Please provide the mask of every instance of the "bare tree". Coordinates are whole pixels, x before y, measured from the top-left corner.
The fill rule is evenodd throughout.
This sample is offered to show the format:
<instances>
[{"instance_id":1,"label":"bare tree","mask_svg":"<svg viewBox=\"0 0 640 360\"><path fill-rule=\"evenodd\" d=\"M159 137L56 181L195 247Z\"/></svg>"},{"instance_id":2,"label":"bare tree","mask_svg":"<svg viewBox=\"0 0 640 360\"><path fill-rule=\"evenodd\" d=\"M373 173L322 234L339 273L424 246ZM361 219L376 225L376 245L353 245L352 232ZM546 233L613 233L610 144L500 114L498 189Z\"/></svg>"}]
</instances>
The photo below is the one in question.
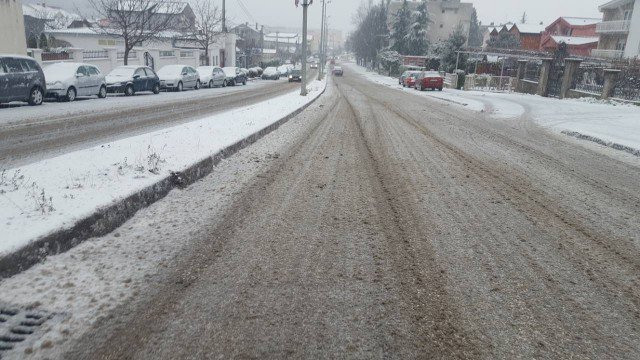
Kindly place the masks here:
<instances>
[{"instance_id":1,"label":"bare tree","mask_svg":"<svg viewBox=\"0 0 640 360\"><path fill-rule=\"evenodd\" d=\"M213 5L212 0L195 0L193 3L193 9L196 16L194 27L194 33L192 36L196 43L204 49L206 56L206 65L210 65L210 58L209 49L211 45L215 43L218 36L222 31L221 27L222 19L221 13L217 6Z\"/></svg>"},{"instance_id":2,"label":"bare tree","mask_svg":"<svg viewBox=\"0 0 640 360\"><path fill-rule=\"evenodd\" d=\"M173 28L177 25L175 15L180 12L183 4L168 0L89 0L90 5L98 16L104 20L98 21L98 26L103 33L124 39L124 64L128 65L129 54L134 47L145 42L156 39L165 31Z\"/></svg>"}]
</instances>

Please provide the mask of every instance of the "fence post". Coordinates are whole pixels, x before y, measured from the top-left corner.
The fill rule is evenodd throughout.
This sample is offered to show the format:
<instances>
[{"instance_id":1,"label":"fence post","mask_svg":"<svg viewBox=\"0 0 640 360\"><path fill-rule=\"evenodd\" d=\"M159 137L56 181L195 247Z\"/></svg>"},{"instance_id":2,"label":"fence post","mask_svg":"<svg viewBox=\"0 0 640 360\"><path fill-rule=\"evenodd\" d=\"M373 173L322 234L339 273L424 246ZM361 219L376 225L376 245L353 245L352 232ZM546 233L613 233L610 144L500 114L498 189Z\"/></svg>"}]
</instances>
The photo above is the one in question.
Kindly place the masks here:
<instances>
[{"instance_id":1,"label":"fence post","mask_svg":"<svg viewBox=\"0 0 640 360\"><path fill-rule=\"evenodd\" d=\"M559 96L560 99L564 99L567 95L571 87L575 73L582 61L582 59L572 58L566 58L565 61L565 68L562 81L561 90Z\"/></svg>"},{"instance_id":2,"label":"fence post","mask_svg":"<svg viewBox=\"0 0 640 360\"><path fill-rule=\"evenodd\" d=\"M41 49L30 49L28 50L32 53L32 57L40 64L42 64L42 56L43 50Z\"/></svg>"},{"instance_id":3,"label":"fence post","mask_svg":"<svg viewBox=\"0 0 640 360\"><path fill-rule=\"evenodd\" d=\"M538 87L536 94L540 96L544 96L544 97L548 96L548 91L549 77L553 60L552 58L543 58L542 61L542 66L540 74L539 82Z\"/></svg>"},{"instance_id":4,"label":"fence post","mask_svg":"<svg viewBox=\"0 0 640 360\"><path fill-rule=\"evenodd\" d=\"M526 66L528 62L528 60L518 60L517 79L516 78L515 91L517 92L521 92L520 88L521 88L520 84L522 80L523 80L526 73Z\"/></svg>"},{"instance_id":5,"label":"fence post","mask_svg":"<svg viewBox=\"0 0 640 360\"><path fill-rule=\"evenodd\" d=\"M621 70L613 69L604 69L604 83L603 90L601 95L601 99L605 100L611 97L614 89L617 78Z\"/></svg>"},{"instance_id":6,"label":"fence post","mask_svg":"<svg viewBox=\"0 0 640 360\"><path fill-rule=\"evenodd\" d=\"M112 69L118 67L118 61L117 52L118 52L117 48L107 48L105 49L108 53L108 57L110 62L111 68Z\"/></svg>"},{"instance_id":7,"label":"fence post","mask_svg":"<svg viewBox=\"0 0 640 360\"><path fill-rule=\"evenodd\" d=\"M74 62L79 62L79 63L83 62L84 58L83 53L84 50L79 48L70 48L69 51L70 51L72 55L72 60L73 58Z\"/></svg>"}]
</instances>

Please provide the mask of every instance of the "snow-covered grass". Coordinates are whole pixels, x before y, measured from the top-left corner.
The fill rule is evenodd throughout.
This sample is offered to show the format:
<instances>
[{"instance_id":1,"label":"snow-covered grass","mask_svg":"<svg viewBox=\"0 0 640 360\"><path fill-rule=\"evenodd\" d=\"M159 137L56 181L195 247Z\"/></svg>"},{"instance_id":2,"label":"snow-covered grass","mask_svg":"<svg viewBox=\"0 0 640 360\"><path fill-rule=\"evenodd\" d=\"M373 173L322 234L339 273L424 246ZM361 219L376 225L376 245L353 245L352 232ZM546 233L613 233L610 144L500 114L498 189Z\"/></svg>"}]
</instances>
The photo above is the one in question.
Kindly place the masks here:
<instances>
[{"instance_id":1,"label":"snow-covered grass","mask_svg":"<svg viewBox=\"0 0 640 360\"><path fill-rule=\"evenodd\" d=\"M0 240L0 256L10 253L56 230L70 227L78 221L94 213L96 209L118 201L169 176L172 171L181 171L193 164L208 157L286 116L318 97L326 83L315 81L309 85L310 94L306 97L299 96L298 90L254 105L197 120L192 122L70 153L13 169L0 169L0 222L2 226L2 236Z\"/></svg>"},{"instance_id":2,"label":"snow-covered grass","mask_svg":"<svg viewBox=\"0 0 640 360\"><path fill-rule=\"evenodd\" d=\"M640 107L613 101L602 101L589 98L562 100L518 93L508 93L452 90L447 88L442 92L436 92L426 91L421 93L413 89L404 88L398 84L398 79L384 76L369 72L357 65L351 64L348 69L364 76L371 81L400 90L446 101L463 107L472 111L482 111L498 119L508 120L523 117L532 121L557 133L577 133L601 140L605 143L617 144L634 149L640 149Z\"/></svg>"}]
</instances>

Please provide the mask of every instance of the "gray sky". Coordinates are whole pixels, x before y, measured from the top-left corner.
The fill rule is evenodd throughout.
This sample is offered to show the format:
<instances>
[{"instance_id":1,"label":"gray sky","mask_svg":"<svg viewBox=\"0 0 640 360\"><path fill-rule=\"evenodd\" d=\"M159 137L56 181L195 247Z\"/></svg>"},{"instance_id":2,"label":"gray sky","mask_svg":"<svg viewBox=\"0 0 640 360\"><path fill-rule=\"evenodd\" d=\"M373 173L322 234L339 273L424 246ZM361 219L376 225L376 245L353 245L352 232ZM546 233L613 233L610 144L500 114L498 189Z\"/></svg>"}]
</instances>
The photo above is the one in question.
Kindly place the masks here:
<instances>
[{"instance_id":1,"label":"gray sky","mask_svg":"<svg viewBox=\"0 0 640 360\"><path fill-rule=\"evenodd\" d=\"M536 23L543 21L546 25L560 16L600 17L597 7L608 0L466 0L472 2L478 11L479 17L483 24L488 24L493 21L497 23L518 20L526 10L529 22ZM227 4L229 16L238 23L248 22L276 26L286 26L301 27L302 12L300 8L296 9L294 5L294 0L227 0ZM332 4L328 5L331 27L337 27L348 32L352 27L351 16L362 0L331 0ZM321 0L314 0L315 4L309 8L310 23L311 27L319 28L321 13ZM64 7L73 7L72 2L82 7L86 0L45 0L48 4ZM240 3L244 4L248 10L250 17L242 10ZM44 0L22 0L26 2L41 2ZM222 0L211 0L221 5Z\"/></svg>"}]
</instances>

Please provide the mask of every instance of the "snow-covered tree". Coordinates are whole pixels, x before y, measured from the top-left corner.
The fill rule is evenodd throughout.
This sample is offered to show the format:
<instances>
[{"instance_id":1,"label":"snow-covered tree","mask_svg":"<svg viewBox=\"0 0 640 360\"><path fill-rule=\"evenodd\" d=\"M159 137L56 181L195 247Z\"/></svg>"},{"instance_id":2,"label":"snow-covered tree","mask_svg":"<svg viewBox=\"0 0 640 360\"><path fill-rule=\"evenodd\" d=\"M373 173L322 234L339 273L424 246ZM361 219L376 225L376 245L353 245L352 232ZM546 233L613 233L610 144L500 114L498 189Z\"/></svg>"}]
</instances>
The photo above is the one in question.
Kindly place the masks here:
<instances>
[{"instance_id":1,"label":"snow-covered tree","mask_svg":"<svg viewBox=\"0 0 640 360\"><path fill-rule=\"evenodd\" d=\"M463 69L466 63L466 55L462 54L458 58L458 52L464 50L465 44L467 40L462 31L459 27L447 40L437 45L436 52L440 58L441 70L448 72L453 72L456 68L456 64L458 61L458 68Z\"/></svg>"},{"instance_id":2,"label":"snow-covered tree","mask_svg":"<svg viewBox=\"0 0 640 360\"><path fill-rule=\"evenodd\" d=\"M402 63L403 56L396 51L392 50L383 50L378 55L378 59L381 65L388 71L388 75L390 76L399 68Z\"/></svg>"},{"instance_id":3,"label":"snow-covered tree","mask_svg":"<svg viewBox=\"0 0 640 360\"><path fill-rule=\"evenodd\" d=\"M402 5L393 16L395 17L391 37L393 42L392 49L402 54L408 54L408 44L407 35L412 24L412 13L407 0L404 0Z\"/></svg>"},{"instance_id":4,"label":"snow-covered tree","mask_svg":"<svg viewBox=\"0 0 640 360\"><path fill-rule=\"evenodd\" d=\"M412 15L412 23L408 33L405 38L407 46L407 55L416 55L421 56L427 53L429 45L427 38L428 25L430 21L427 9L427 0L422 0L417 9Z\"/></svg>"},{"instance_id":5,"label":"snow-covered tree","mask_svg":"<svg viewBox=\"0 0 640 360\"><path fill-rule=\"evenodd\" d=\"M501 33L496 39L490 39L487 43L488 48L502 49L516 49L522 46L520 42L514 34L508 33Z\"/></svg>"},{"instance_id":6,"label":"snow-covered tree","mask_svg":"<svg viewBox=\"0 0 640 360\"><path fill-rule=\"evenodd\" d=\"M472 47L479 47L483 45L483 34L480 27L480 23L478 19L476 9L474 8L472 13L469 34L469 39L468 44Z\"/></svg>"},{"instance_id":7,"label":"snow-covered tree","mask_svg":"<svg viewBox=\"0 0 640 360\"><path fill-rule=\"evenodd\" d=\"M194 27L195 29L192 36L195 40L204 50L206 54L206 65L210 65L210 54L209 50L210 46L216 42L218 35L222 32L220 25L222 21L221 13L216 5L215 5L209 0L197 0L193 2L194 6L193 10L196 16Z\"/></svg>"}]
</instances>

